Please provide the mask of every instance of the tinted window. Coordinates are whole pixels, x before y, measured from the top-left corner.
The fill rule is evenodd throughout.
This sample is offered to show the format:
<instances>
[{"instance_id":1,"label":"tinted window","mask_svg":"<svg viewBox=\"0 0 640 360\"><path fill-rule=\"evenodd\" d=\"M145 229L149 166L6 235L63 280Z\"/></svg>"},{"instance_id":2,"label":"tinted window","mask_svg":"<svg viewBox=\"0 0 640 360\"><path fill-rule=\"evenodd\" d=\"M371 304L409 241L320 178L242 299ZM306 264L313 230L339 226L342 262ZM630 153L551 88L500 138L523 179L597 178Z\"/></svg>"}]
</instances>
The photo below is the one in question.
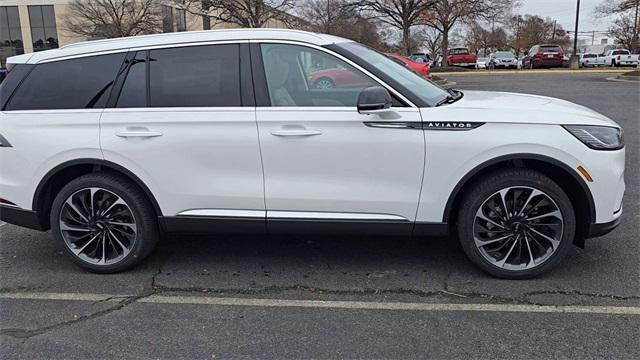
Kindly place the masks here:
<instances>
[{"instance_id":1,"label":"tinted window","mask_svg":"<svg viewBox=\"0 0 640 360\"><path fill-rule=\"evenodd\" d=\"M124 83L116 106L122 108L141 107L146 107L147 96L146 85L146 51L139 51L129 63L128 66L126 79Z\"/></svg>"},{"instance_id":2,"label":"tinted window","mask_svg":"<svg viewBox=\"0 0 640 360\"><path fill-rule=\"evenodd\" d=\"M5 80L0 83L0 110L9 98L12 93L19 84L22 79L26 76L33 67L33 65L21 64L8 64L7 68L10 74L5 74L6 77Z\"/></svg>"},{"instance_id":3,"label":"tinted window","mask_svg":"<svg viewBox=\"0 0 640 360\"><path fill-rule=\"evenodd\" d=\"M268 91L272 106L284 107L291 106L344 106L355 107L357 103L357 98L362 89L376 85L371 79L345 62L327 53L303 46L276 44L265 44L261 46Z\"/></svg>"},{"instance_id":4,"label":"tinted window","mask_svg":"<svg viewBox=\"0 0 640 360\"><path fill-rule=\"evenodd\" d=\"M89 57L46 63L37 65L19 87L7 106L6 110L68 109L99 108L104 106L117 73L124 59L124 53Z\"/></svg>"},{"instance_id":5,"label":"tinted window","mask_svg":"<svg viewBox=\"0 0 640 360\"><path fill-rule=\"evenodd\" d=\"M631 53L627 50L617 50L615 51L614 51L612 55L626 55Z\"/></svg>"},{"instance_id":6,"label":"tinted window","mask_svg":"<svg viewBox=\"0 0 640 360\"><path fill-rule=\"evenodd\" d=\"M241 106L240 85L240 79L239 46L235 44L223 45L199 46L155 50L151 50L149 59L150 73L150 107L204 107Z\"/></svg>"}]
</instances>

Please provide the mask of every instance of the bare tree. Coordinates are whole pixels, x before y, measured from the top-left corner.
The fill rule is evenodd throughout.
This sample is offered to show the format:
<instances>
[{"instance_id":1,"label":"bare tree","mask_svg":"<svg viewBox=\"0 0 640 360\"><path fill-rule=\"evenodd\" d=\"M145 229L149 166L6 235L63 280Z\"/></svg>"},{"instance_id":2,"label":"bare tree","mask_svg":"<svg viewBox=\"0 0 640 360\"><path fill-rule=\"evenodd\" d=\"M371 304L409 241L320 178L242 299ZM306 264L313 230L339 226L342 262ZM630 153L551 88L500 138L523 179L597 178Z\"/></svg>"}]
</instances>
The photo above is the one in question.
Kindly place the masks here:
<instances>
[{"instance_id":1,"label":"bare tree","mask_svg":"<svg viewBox=\"0 0 640 360\"><path fill-rule=\"evenodd\" d=\"M164 2L178 8L184 9L187 13L208 17L211 21L211 25L222 24L229 24L245 28L261 28L277 22L288 27L298 26L300 19L289 14L295 5L296 0L168 0Z\"/></svg>"},{"instance_id":2,"label":"bare tree","mask_svg":"<svg viewBox=\"0 0 640 360\"><path fill-rule=\"evenodd\" d=\"M69 5L69 9L64 21L62 28L72 34L83 36L89 38L110 38L132 36L156 33L161 30L161 22L160 5L158 0L72 0Z\"/></svg>"},{"instance_id":3,"label":"bare tree","mask_svg":"<svg viewBox=\"0 0 640 360\"><path fill-rule=\"evenodd\" d=\"M560 24L554 24L553 20L549 18L544 19L538 16L532 15L515 15L508 24L512 34L510 45L519 55L521 51L525 51L535 44L552 43L565 47L571 45L571 39L567 33Z\"/></svg>"},{"instance_id":4,"label":"bare tree","mask_svg":"<svg viewBox=\"0 0 640 360\"><path fill-rule=\"evenodd\" d=\"M442 35L443 61L443 66L447 66L447 51L449 47L449 37L451 31L458 22L465 21L471 21L479 18L484 19L490 16L495 16L495 14L512 8L515 1L511 0L438 0L436 5L424 13L422 18L426 24L438 30Z\"/></svg>"},{"instance_id":5,"label":"bare tree","mask_svg":"<svg viewBox=\"0 0 640 360\"><path fill-rule=\"evenodd\" d=\"M614 20L608 31L609 35L613 37L616 44L620 45L634 52L640 51L637 40L640 34L637 31L637 27L634 27L634 17L630 14L623 14Z\"/></svg>"},{"instance_id":6,"label":"bare tree","mask_svg":"<svg viewBox=\"0 0 640 360\"><path fill-rule=\"evenodd\" d=\"M360 10L366 16L377 19L382 23L389 25L400 30L402 34L403 54L410 55L412 51L411 32L411 28L417 25L421 24L422 14L434 6L439 0L356 0L350 5Z\"/></svg>"},{"instance_id":7,"label":"bare tree","mask_svg":"<svg viewBox=\"0 0 640 360\"><path fill-rule=\"evenodd\" d=\"M606 16L617 15L618 17L609 30L609 35L614 37L617 43L625 45L629 49L633 51L640 51L640 25L639 20L640 4L640 0L609 0L604 2L596 8L595 12L596 16Z\"/></svg>"},{"instance_id":8,"label":"bare tree","mask_svg":"<svg viewBox=\"0 0 640 360\"><path fill-rule=\"evenodd\" d=\"M348 0L305 0L299 10L300 16L310 23L312 30L328 34L334 34L350 24L351 20L354 20L357 15L356 10L350 6Z\"/></svg>"},{"instance_id":9,"label":"bare tree","mask_svg":"<svg viewBox=\"0 0 640 360\"><path fill-rule=\"evenodd\" d=\"M307 22L306 28L312 31L334 35L350 39L380 50L388 50L388 46L382 38L375 20L362 17L354 7L350 6L349 0L306 0L298 10L298 14Z\"/></svg>"},{"instance_id":10,"label":"bare tree","mask_svg":"<svg viewBox=\"0 0 640 360\"><path fill-rule=\"evenodd\" d=\"M421 32L420 35L422 39L423 43L427 50L430 54L434 60L437 54L442 52L442 33L431 27L425 26Z\"/></svg>"}]
</instances>

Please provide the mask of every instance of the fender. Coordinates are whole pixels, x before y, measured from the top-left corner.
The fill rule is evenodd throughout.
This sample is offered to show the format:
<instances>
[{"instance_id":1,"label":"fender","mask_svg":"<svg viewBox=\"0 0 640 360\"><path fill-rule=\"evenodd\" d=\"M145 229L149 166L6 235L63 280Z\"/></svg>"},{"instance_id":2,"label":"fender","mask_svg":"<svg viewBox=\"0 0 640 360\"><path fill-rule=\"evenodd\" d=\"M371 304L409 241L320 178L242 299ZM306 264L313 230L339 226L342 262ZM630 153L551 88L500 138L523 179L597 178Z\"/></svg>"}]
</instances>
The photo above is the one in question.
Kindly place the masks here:
<instances>
[{"instance_id":1,"label":"fender","mask_svg":"<svg viewBox=\"0 0 640 360\"><path fill-rule=\"evenodd\" d=\"M33 198L32 208L35 212L38 208L38 203L42 196L45 189L45 186L51 178L61 171L72 166L79 165L90 165L103 166L117 171L123 174L139 186L144 192L147 197L151 202L157 215L162 217L162 213L158 203L154 196L147 186L132 172L126 168L115 163L105 160L93 158L83 158L81 159L76 159L62 163L49 170L41 180L36 188Z\"/></svg>"},{"instance_id":2,"label":"fender","mask_svg":"<svg viewBox=\"0 0 640 360\"><path fill-rule=\"evenodd\" d=\"M582 191L586 196L589 207L589 212L591 221L595 221L596 217L596 212L594 200L590 190L587 185L577 172L564 163L550 157L537 154L523 153L516 153L507 155L500 156L487 161L477 166L467 173L457 184L454 188L447 201L443 217L443 222L449 222L453 208L453 204L460 192L468 182L472 178L483 170L492 165L502 162L512 160L536 160L549 163L563 169L567 173L571 174L574 179L580 184Z\"/></svg>"}]
</instances>

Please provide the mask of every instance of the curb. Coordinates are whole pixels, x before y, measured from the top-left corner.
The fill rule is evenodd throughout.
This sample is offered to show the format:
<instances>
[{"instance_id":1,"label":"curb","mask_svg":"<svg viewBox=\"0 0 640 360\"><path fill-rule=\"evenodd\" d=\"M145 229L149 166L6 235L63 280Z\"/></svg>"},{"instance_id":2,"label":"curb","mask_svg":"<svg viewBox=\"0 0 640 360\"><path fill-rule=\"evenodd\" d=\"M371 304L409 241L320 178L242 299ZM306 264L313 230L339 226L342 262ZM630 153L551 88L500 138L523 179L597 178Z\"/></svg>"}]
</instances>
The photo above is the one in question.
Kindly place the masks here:
<instances>
[{"instance_id":1,"label":"curb","mask_svg":"<svg viewBox=\"0 0 640 360\"><path fill-rule=\"evenodd\" d=\"M619 75L617 78L621 80L630 81L639 82L640 80L640 76L633 76Z\"/></svg>"},{"instance_id":2,"label":"curb","mask_svg":"<svg viewBox=\"0 0 640 360\"><path fill-rule=\"evenodd\" d=\"M432 74L439 76L473 76L508 75L518 75L541 74L576 74L574 75L583 74L619 74L627 71L626 69L620 70L616 69L604 70L583 70L528 70L494 71L479 71L457 72L435 72Z\"/></svg>"}]
</instances>

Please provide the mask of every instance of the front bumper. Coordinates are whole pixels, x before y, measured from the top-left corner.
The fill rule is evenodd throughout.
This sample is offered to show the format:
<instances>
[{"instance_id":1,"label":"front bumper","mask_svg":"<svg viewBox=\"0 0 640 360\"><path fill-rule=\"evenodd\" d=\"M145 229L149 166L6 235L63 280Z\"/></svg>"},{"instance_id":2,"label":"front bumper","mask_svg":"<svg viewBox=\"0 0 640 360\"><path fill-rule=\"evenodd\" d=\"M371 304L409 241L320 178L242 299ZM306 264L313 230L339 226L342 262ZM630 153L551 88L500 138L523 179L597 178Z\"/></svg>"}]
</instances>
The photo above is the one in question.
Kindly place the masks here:
<instances>
[{"instance_id":1,"label":"front bumper","mask_svg":"<svg viewBox=\"0 0 640 360\"><path fill-rule=\"evenodd\" d=\"M609 233L615 229L620 224L621 220L621 216L610 222L598 224L594 223L591 224L586 238L593 238L603 236Z\"/></svg>"}]
</instances>

